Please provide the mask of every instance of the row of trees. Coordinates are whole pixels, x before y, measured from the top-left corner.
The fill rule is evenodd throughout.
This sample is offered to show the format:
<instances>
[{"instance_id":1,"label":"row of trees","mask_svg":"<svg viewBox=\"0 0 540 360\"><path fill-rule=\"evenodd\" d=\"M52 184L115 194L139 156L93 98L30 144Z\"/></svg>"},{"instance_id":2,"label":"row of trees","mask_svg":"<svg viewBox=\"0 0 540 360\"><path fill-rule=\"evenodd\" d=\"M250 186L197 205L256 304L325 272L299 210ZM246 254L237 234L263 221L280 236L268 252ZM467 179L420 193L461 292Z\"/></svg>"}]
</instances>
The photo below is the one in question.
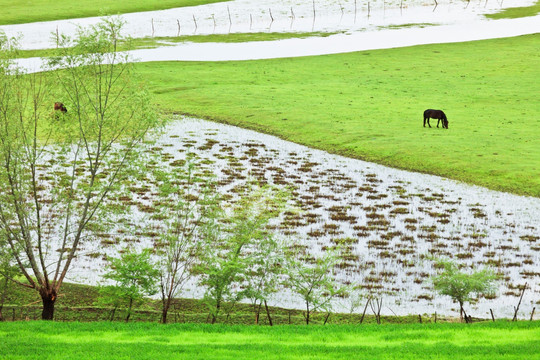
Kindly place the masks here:
<instances>
[{"instance_id":1,"label":"row of trees","mask_svg":"<svg viewBox=\"0 0 540 360\"><path fill-rule=\"evenodd\" d=\"M304 301L306 321L309 325L310 315L314 311L331 309L331 300L337 296L344 295L347 287L336 281L334 267L339 260L338 250L330 251L317 258L306 258L307 254L300 252L274 236L268 229L269 222L279 216L286 205L287 194L274 188L250 186L245 194L231 208L219 201L218 197L202 192L190 192L192 196L186 196L185 188L172 185L168 196L179 196L177 210L172 217L168 217L160 239L165 246L154 249L145 249L139 252L128 251L118 258L110 258L110 268L104 277L114 282L101 288L102 304L114 307L111 317L119 306L126 308L126 321L129 320L133 304L142 301L145 295L152 295L160 291L162 304L162 320L165 324L173 298L181 296L182 290L191 277L196 276L198 285L205 289L203 300L208 310L208 322L215 323L223 312L229 314L240 300L249 300L253 307L255 322L258 323L262 305L264 305L269 323L273 324L268 304L274 294L284 287L289 289ZM194 177L188 175L184 185L193 188ZM208 183L204 183L203 189L208 188Z\"/></svg>"},{"instance_id":2,"label":"row of trees","mask_svg":"<svg viewBox=\"0 0 540 360\"><path fill-rule=\"evenodd\" d=\"M264 303L269 324L273 324L268 304L274 294L287 288L303 301L306 325L310 323L311 314L315 311L332 311L335 297L348 298L352 312L364 305L364 315L369 304L379 323L383 296L363 291L361 286L345 286L336 277L335 269L341 259L340 248L336 247L316 257L311 256L304 249L276 239L268 229L269 222L280 214L286 203L286 193L270 188L251 188L231 210L228 215L223 214L218 197L206 195L206 191L185 193L185 189L178 188L172 193L179 195L178 202L184 210L178 213L162 236L166 246L158 251L153 250L155 260L150 260L148 249L135 257L131 252L111 261L112 269L104 278L115 279L116 284L104 288L104 294L113 293L108 298L108 305L118 306L118 301L123 300L128 320L135 292L138 300L154 293L159 279L162 303L162 322L167 323L167 314L173 298L181 295L181 290L192 275L197 277L199 286L206 290L203 299L209 310L209 322L215 323L221 312L230 313L238 301L249 300L253 309L257 324ZM434 289L443 295L448 295L459 304L460 318L469 321L463 305L480 295L491 295L496 290L497 276L492 270L486 269L470 272L463 271L457 264L449 260L428 257L441 272L430 279ZM190 176L192 167L188 164L187 179L188 188L193 189L192 183L199 181L208 189L206 181ZM126 285L125 275L134 283L140 284L136 291ZM114 295L114 290L129 296ZM147 277L155 277L152 282ZM180 199L192 199L185 202ZM127 266L129 271L122 270Z\"/></svg>"}]
</instances>

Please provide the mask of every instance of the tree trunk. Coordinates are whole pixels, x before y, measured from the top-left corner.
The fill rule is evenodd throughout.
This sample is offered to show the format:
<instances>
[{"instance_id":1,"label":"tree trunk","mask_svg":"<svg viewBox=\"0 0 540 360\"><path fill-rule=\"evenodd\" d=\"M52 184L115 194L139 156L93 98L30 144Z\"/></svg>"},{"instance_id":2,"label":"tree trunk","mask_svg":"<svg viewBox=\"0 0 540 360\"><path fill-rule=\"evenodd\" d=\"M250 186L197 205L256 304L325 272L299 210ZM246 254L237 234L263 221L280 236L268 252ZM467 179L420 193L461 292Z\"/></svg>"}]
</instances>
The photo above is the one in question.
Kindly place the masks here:
<instances>
[{"instance_id":1,"label":"tree trunk","mask_svg":"<svg viewBox=\"0 0 540 360\"><path fill-rule=\"evenodd\" d=\"M114 319L115 313L117 309L117 306L115 306L111 312L110 322L111 320L111 323Z\"/></svg>"},{"instance_id":2,"label":"tree trunk","mask_svg":"<svg viewBox=\"0 0 540 360\"><path fill-rule=\"evenodd\" d=\"M133 302L133 298L130 298L129 306L128 309L126 319L125 321L126 323L130 321L129 320L131 315L131 313Z\"/></svg>"},{"instance_id":3,"label":"tree trunk","mask_svg":"<svg viewBox=\"0 0 540 360\"><path fill-rule=\"evenodd\" d=\"M260 312L262 305L262 301L260 301L258 307L255 300L254 306L255 318L255 324L258 325L259 323Z\"/></svg>"},{"instance_id":4,"label":"tree trunk","mask_svg":"<svg viewBox=\"0 0 540 360\"><path fill-rule=\"evenodd\" d=\"M267 315L267 316L269 323L270 326L273 326L272 318L271 318L269 310L266 299L264 302Z\"/></svg>"},{"instance_id":5,"label":"tree trunk","mask_svg":"<svg viewBox=\"0 0 540 360\"><path fill-rule=\"evenodd\" d=\"M525 284L521 292L521 294L517 307L514 307L515 310L514 315L512 321L517 321L517 316L522 299L525 291L527 287L528 283L525 283Z\"/></svg>"},{"instance_id":6,"label":"tree trunk","mask_svg":"<svg viewBox=\"0 0 540 360\"><path fill-rule=\"evenodd\" d=\"M360 324L362 324L366 313L367 308L370 302L371 298L368 298L368 299L365 306L360 320Z\"/></svg>"},{"instance_id":7,"label":"tree trunk","mask_svg":"<svg viewBox=\"0 0 540 360\"><path fill-rule=\"evenodd\" d=\"M332 313L328 312L325 318L323 325L326 325L327 322L331 314Z\"/></svg>"},{"instance_id":8,"label":"tree trunk","mask_svg":"<svg viewBox=\"0 0 540 360\"><path fill-rule=\"evenodd\" d=\"M56 289L46 289L42 288L39 290L43 303L42 320L53 320L54 316L54 308L55 302L57 298Z\"/></svg>"},{"instance_id":9,"label":"tree trunk","mask_svg":"<svg viewBox=\"0 0 540 360\"><path fill-rule=\"evenodd\" d=\"M7 276L6 275L5 280L3 286L2 292L0 300L0 321L4 321L4 318L2 313L3 307L7 293L7 289L9 280Z\"/></svg>"},{"instance_id":10,"label":"tree trunk","mask_svg":"<svg viewBox=\"0 0 540 360\"><path fill-rule=\"evenodd\" d=\"M309 325L310 318L310 314L309 303L306 303L306 315L305 317L306 321L306 325Z\"/></svg>"},{"instance_id":11,"label":"tree trunk","mask_svg":"<svg viewBox=\"0 0 540 360\"><path fill-rule=\"evenodd\" d=\"M221 302L219 299L216 304L216 309L215 314L212 314L212 319L211 324L215 324L215 323L217 319L217 315L218 317L221 307Z\"/></svg>"},{"instance_id":12,"label":"tree trunk","mask_svg":"<svg viewBox=\"0 0 540 360\"><path fill-rule=\"evenodd\" d=\"M167 322L168 307L166 306L164 306L162 310L161 322L162 324L166 324Z\"/></svg>"},{"instance_id":13,"label":"tree trunk","mask_svg":"<svg viewBox=\"0 0 540 360\"><path fill-rule=\"evenodd\" d=\"M167 323L167 317L169 309L171 304L172 299L173 298L169 297L167 299L163 304L161 320L162 325Z\"/></svg>"},{"instance_id":14,"label":"tree trunk","mask_svg":"<svg viewBox=\"0 0 540 360\"><path fill-rule=\"evenodd\" d=\"M465 318L465 322L468 323L469 323L469 319L463 307L463 303L460 302L460 311L461 320L462 322L463 318Z\"/></svg>"}]
</instances>

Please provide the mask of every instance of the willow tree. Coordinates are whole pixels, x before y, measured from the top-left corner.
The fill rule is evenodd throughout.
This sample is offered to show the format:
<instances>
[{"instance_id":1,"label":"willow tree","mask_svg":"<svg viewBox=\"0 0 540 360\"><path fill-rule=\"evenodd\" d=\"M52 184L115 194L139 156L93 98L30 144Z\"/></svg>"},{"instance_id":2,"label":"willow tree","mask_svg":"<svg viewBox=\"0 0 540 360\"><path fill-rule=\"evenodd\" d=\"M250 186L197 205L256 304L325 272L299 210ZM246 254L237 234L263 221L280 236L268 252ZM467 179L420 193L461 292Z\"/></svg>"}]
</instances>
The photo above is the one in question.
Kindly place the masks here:
<instances>
[{"instance_id":1,"label":"willow tree","mask_svg":"<svg viewBox=\"0 0 540 360\"><path fill-rule=\"evenodd\" d=\"M80 250L87 242L94 241L114 227L122 210L118 201L119 193L125 190L131 163L146 133L157 121L150 108L147 94L133 78L133 69L126 56L116 52L120 37L121 23L117 20L109 19L87 29L80 28L73 38L61 36L62 55L50 61L51 68L63 70L26 75L9 60L14 46L3 36L0 75L0 235L5 237L12 251L14 261L22 272L23 280L13 279L18 284L37 290L43 302L42 319L53 319L55 302L61 287ZM54 101L62 101L67 109L66 113L52 114Z\"/></svg>"}]
</instances>

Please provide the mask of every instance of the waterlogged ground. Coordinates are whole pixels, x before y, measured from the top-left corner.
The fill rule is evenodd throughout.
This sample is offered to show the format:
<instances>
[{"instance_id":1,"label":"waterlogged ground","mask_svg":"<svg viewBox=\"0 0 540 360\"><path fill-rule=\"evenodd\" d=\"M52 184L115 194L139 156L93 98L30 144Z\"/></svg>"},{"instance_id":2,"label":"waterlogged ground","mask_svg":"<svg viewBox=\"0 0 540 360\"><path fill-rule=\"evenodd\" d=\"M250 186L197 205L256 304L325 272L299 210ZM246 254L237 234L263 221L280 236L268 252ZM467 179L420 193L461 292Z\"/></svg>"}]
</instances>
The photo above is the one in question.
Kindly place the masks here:
<instances>
[{"instance_id":1,"label":"waterlogged ground","mask_svg":"<svg viewBox=\"0 0 540 360\"><path fill-rule=\"evenodd\" d=\"M188 153L195 152L202 167L216 174L220 192L233 197L250 180L292 188L293 199L289 210L281 220L273 225L274 230L297 247L315 256L335 245L343 246L342 260L336 269L340 282L363 285L365 291L383 297L383 314L435 313L451 315L455 305L445 297L435 295L430 288L428 279L434 272L431 262L423 259L426 254L451 258L471 269L490 266L503 275L497 297L493 299L481 298L472 308L471 315L488 317L490 307L497 316L512 316L519 294L518 286L528 283L530 287L523 298L521 316L525 316L540 304L540 233L537 220L540 216L540 199L517 196L488 190L433 176L397 170L374 164L333 155L252 131L195 119L185 119L173 123L151 149L172 166L180 166ZM103 266L102 254L114 255L127 244L104 239L98 246L84 249L71 272L72 281L96 283ZM133 196L141 214L151 215L151 189L143 190ZM274 305L302 308L300 301L285 290L274 301ZM155 232L146 240L138 239L140 247L153 246L159 235ZM203 292L192 283L184 296L200 296ZM339 306L348 306L344 300Z\"/></svg>"},{"instance_id":2,"label":"waterlogged ground","mask_svg":"<svg viewBox=\"0 0 540 360\"><path fill-rule=\"evenodd\" d=\"M375 0L371 1L349 0L235 0L226 2L165 10L125 14L121 16L125 22L124 33L132 37L189 35L196 34L224 34L238 32L246 32L275 31L279 32L300 31L325 31L329 32L379 30L386 27L430 26L436 24L454 24L469 25L480 20L485 20L483 14L492 13L505 8L532 5L535 0L509 0L502 2L495 0L475 0L469 1L443 0L436 1L432 0ZM21 44L24 49L35 49L55 47L54 37L57 30L63 34L74 34L78 25L86 26L99 22L99 17L87 18L14 25L0 26L9 35L21 34Z\"/></svg>"},{"instance_id":3,"label":"waterlogged ground","mask_svg":"<svg viewBox=\"0 0 540 360\"><path fill-rule=\"evenodd\" d=\"M484 15L506 8L531 5L535 0L494 1L427 1L423 0L403 1L390 0L362 1L349 0L337 1L328 0L322 1L301 0L295 1L268 0L264 1L236 0L228 2L158 11L127 14L121 15L125 23L122 33L136 38L147 37L174 37L186 35L224 34L254 32L327 32L337 34L324 37L230 44L218 43L173 43L151 49L136 50L131 53L133 61L216 61L261 59L329 54L425 44L470 41L535 33L540 31L540 16L514 19L488 20ZM78 26L86 26L100 22L99 17L4 26L0 27L9 36L21 35L20 44L23 49L55 48L57 34L74 35ZM43 64L40 58L20 59L17 63L28 71L39 71Z\"/></svg>"}]
</instances>

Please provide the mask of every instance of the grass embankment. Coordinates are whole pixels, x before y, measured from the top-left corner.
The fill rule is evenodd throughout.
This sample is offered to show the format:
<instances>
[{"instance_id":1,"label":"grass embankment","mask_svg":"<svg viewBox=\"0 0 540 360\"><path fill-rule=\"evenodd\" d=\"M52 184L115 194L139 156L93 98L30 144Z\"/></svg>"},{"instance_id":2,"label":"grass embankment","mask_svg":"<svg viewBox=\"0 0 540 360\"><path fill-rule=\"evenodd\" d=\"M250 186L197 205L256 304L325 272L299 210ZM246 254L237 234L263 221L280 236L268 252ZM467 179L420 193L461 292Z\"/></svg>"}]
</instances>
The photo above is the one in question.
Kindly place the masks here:
<instances>
[{"instance_id":1,"label":"grass embankment","mask_svg":"<svg viewBox=\"0 0 540 360\"><path fill-rule=\"evenodd\" d=\"M97 287L77 284L64 283L55 306L55 321L70 321L90 322L110 320L114 309L95 306L99 293ZM41 319L42 303L37 291L11 283L8 289L6 300L1 313L6 321L29 320ZM195 299L174 299L168 317L168 323L208 323L208 309L202 300ZM255 325L255 310L251 305L238 303L233 306L226 302L222 314L218 319L218 323L250 325ZM130 318L131 322L159 322L161 318L161 304L159 300L146 299L141 305L136 306ZM305 319L301 310L269 306L273 325L296 325L305 324ZM327 313L315 312L310 322L315 325L322 324L326 321L330 324L358 324L361 318L361 314L332 313L327 319ZM381 321L385 324L416 323L420 321L416 314L407 316L382 316ZM124 321L126 315L125 308L118 308L114 313L114 321ZM264 307L260 311L259 325L269 325ZM364 324L376 323L375 316L367 313L363 320ZM437 322L455 322L455 318L437 316ZM434 322L436 318L423 315L422 323Z\"/></svg>"},{"instance_id":2,"label":"grass embankment","mask_svg":"<svg viewBox=\"0 0 540 360\"><path fill-rule=\"evenodd\" d=\"M492 14L483 15L487 18L496 20L497 19L510 19L526 17L535 16L540 13L540 0L538 0L536 3L530 6L522 7L516 7L504 9Z\"/></svg>"},{"instance_id":3,"label":"grass embankment","mask_svg":"<svg viewBox=\"0 0 540 360\"><path fill-rule=\"evenodd\" d=\"M362 359L453 359L540 359L540 322L465 324L442 324L342 326L309 327L305 326L254 327L215 325L179 325L100 323L85 323L20 322L16 323L0 323L0 353L3 359L157 359Z\"/></svg>"},{"instance_id":4,"label":"grass embankment","mask_svg":"<svg viewBox=\"0 0 540 360\"><path fill-rule=\"evenodd\" d=\"M236 62L176 62L146 63L136 65L156 96L156 102L167 111L189 114L273 134L285 139L328 151L404 169L434 174L513 193L540 196L540 100L540 34L526 36L462 43L431 45L323 56ZM443 109L449 118L450 130L422 128L422 113L427 108Z\"/></svg>"},{"instance_id":5,"label":"grass embankment","mask_svg":"<svg viewBox=\"0 0 540 360\"><path fill-rule=\"evenodd\" d=\"M0 7L2 11L0 18L0 25L27 23L41 21L47 21L76 18L111 15L117 14L159 10L190 6L194 6L212 3L229 1L227 0L114 0L100 0L84 1L62 0L27 0L23 1L5 0L0 0Z\"/></svg>"},{"instance_id":6,"label":"grass embankment","mask_svg":"<svg viewBox=\"0 0 540 360\"><path fill-rule=\"evenodd\" d=\"M259 32L257 33L241 33L223 34L201 35L186 35L175 37L153 37L135 38L125 42L120 43L118 49L120 51L142 49L149 49L167 46L173 46L182 43L207 43L211 42L220 43L237 43L253 41L271 41L295 38L322 37L326 37L338 33L336 32L301 32L279 33L278 32L268 33ZM27 50L21 50L17 52L17 58L43 57L60 56L62 49L53 48L51 49Z\"/></svg>"}]
</instances>

